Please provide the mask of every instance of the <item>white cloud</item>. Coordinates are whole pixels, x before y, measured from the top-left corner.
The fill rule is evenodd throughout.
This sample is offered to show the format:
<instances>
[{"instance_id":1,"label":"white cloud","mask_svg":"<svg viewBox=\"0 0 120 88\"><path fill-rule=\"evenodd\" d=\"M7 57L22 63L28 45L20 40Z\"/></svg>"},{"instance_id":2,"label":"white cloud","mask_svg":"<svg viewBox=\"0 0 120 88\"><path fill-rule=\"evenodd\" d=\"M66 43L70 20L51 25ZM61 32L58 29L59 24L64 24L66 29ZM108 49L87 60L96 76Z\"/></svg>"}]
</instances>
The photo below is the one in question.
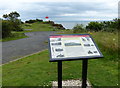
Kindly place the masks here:
<instances>
[{"instance_id":1,"label":"white cloud","mask_svg":"<svg viewBox=\"0 0 120 88\"><path fill-rule=\"evenodd\" d=\"M10 13L12 11L16 11L20 13L22 19L29 19L41 17L46 15L50 15L51 17L55 19L54 15L55 16L57 16L56 20L57 19L59 20L58 18L63 19L61 18L62 16L64 20L68 18L78 19L77 17L81 17L80 19L112 19L119 16L117 16L118 12L118 2L119 0L87 0L55 0L0 0L1 5L0 6L0 18L4 14ZM61 3L60 3L59 2L65 2L63 6ZM72 2L77 2L77 5L73 5L76 4ZM43 4L39 3L41 2L45 2ZM58 2L58 3L54 3L54 2ZM50 3L51 1L52 3L52 4ZM82 4L83 2L83 6Z\"/></svg>"}]
</instances>

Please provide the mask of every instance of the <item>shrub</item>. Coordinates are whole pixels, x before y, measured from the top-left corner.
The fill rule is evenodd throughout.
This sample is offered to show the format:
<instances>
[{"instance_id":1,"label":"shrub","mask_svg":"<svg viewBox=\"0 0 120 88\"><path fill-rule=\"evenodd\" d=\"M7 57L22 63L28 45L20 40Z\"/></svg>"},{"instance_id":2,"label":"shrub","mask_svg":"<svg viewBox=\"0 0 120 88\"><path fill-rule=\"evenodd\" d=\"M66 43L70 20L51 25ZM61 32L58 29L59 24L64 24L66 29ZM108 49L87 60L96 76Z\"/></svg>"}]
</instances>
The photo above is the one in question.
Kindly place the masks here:
<instances>
[{"instance_id":1,"label":"shrub","mask_svg":"<svg viewBox=\"0 0 120 88\"><path fill-rule=\"evenodd\" d=\"M77 24L77 25L73 27L73 33L85 32L86 30L83 26L82 24Z\"/></svg>"},{"instance_id":2,"label":"shrub","mask_svg":"<svg viewBox=\"0 0 120 88\"><path fill-rule=\"evenodd\" d=\"M27 23L32 23L39 22L43 22L43 20L37 19L35 20L29 20L24 22Z\"/></svg>"},{"instance_id":3,"label":"shrub","mask_svg":"<svg viewBox=\"0 0 120 88\"><path fill-rule=\"evenodd\" d=\"M102 31L113 32L119 31L120 29L120 19L116 19L118 18L114 19L113 21L106 21L102 22L104 25L104 27Z\"/></svg>"},{"instance_id":4,"label":"shrub","mask_svg":"<svg viewBox=\"0 0 120 88\"><path fill-rule=\"evenodd\" d=\"M92 31L100 31L113 32L120 31L120 19L116 19L118 18L114 19L111 21L95 22L91 22L87 25L89 26L86 26L86 29Z\"/></svg>"},{"instance_id":5,"label":"shrub","mask_svg":"<svg viewBox=\"0 0 120 88\"><path fill-rule=\"evenodd\" d=\"M2 38L9 37L11 35L12 25L9 21L3 20L2 23Z\"/></svg>"},{"instance_id":6,"label":"shrub","mask_svg":"<svg viewBox=\"0 0 120 88\"><path fill-rule=\"evenodd\" d=\"M21 26L21 21L18 19L17 18L15 22L11 22L13 30L12 28L12 31L23 31L23 28Z\"/></svg>"},{"instance_id":7,"label":"shrub","mask_svg":"<svg viewBox=\"0 0 120 88\"><path fill-rule=\"evenodd\" d=\"M86 26L86 29L92 31L98 31L102 30L103 26L103 24L98 22L91 22L87 25L89 26Z\"/></svg>"}]
</instances>

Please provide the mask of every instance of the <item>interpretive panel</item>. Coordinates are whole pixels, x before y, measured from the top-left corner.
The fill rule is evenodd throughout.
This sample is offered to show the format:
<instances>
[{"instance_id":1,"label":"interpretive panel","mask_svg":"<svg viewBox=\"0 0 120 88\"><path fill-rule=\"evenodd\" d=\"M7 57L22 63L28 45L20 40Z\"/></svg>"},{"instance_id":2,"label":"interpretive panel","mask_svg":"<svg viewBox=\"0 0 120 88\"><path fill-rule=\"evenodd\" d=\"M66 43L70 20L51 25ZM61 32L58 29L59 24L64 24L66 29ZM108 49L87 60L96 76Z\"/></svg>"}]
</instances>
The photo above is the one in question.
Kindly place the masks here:
<instances>
[{"instance_id":1,"label":"interpretive panel","mask_svg":"<svg viewBox=\"0 0 120 88\"><path fill-rule=\"evenodd\" d=\"M89 34L78 34L76 35L51 35L49 38L50 53L51 57L50 61L66 60L84 59L93 58L103 57L102 53L100 51L96 45L92 38Z\"/></svg>"}]
</instances>

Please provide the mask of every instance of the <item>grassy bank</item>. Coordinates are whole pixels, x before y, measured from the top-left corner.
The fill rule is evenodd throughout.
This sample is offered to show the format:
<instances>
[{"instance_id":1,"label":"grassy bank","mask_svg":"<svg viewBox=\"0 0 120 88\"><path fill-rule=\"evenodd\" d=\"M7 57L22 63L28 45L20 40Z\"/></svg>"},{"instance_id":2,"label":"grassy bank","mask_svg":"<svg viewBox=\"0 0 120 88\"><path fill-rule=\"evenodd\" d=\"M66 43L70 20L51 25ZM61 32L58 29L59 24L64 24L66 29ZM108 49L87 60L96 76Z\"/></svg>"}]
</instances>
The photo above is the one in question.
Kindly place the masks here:
<instances>
[{"instance_id":1,"label":"grassy bank","mask_svg":"<svg viewBox=\"0 0 120 88\"><path fill-rule=\"evenodd\" d=\"M26 29L32 29L25 32L29 32L42 31L53 31L54 30L53 26L52 26L49 24L45 24L41 22L35 22L37 23L27 24L28 23L23 24L23 28Z\"/></svg>"},{"instance_id":2,"label":"grassy bank","mask_svg":"<svg viewBox=\"0 0 120 88\"><path fill-rule=\"evenodd\" d=\"M57 80L57 64L56 62L52 63L49 62L49 54L47 50L40 53L30 56L26 57L14 62L4 65L3 66L3 86L51 86L51 81L56 80ZM104 58L93 60L89 60L88 77L88 78L94 87L99 86L103 87L104 86L118 86L118 46L118 40L117 42L118 37L117 34L109 33L93 32L91 34L95 40L104 56ZM77 79L81 78L81 68L82 62L80 61L65 61L67 62L63 62L63 80L70 79Z\"/></svg>"}]
</instances>

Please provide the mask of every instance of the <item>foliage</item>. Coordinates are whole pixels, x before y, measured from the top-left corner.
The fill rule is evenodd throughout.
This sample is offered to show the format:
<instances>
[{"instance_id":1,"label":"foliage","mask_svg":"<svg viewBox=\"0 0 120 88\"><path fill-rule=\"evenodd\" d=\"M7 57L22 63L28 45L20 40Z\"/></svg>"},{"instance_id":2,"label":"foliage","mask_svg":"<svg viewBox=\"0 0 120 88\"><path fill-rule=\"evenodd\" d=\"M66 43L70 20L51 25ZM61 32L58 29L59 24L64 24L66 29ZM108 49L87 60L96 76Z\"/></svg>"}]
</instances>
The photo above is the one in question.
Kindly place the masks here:
<instances>
[{"instance_id":1,"label":"foliage","mask_svg":"<svg viewBox=\"0 0 120 88\"><path fill-rule=\"evenodd\" d=\"M16 18L17 20L19 16L20 18L20 14L19 13L15 11L16 12L12 12L9 14L4 14L3 17L4 18L11 21L16 22Z\"/></svg>"},{"instance_id":2,"label":"foliage","mask_svg":"<svg viewBox=\"0 0 120 88\"><path fill-rule=\"evenodd\" d=\"M0 41L2 38L2 19L0 19Z\"/></svg>"},{"instance_id":3,"label":"foliage","mask_svg":"<svg viewBox=\"0 0 120 88\"><path fill-rule=\"evenodd\" d=\"M64 30L65 28L64 29L63 25L59 24L52 24L52 26L58 29Z\"/></svg>"},{"instance_id":4,"label":"foliage","mask_svg":"<svg viewBox=\"0 0 120 88\"><path fill-rule=\"evenodd\" d=\"M49 24L54 27L54 32L56 29L60 29L62 30L66 29L62 26L64 25L54 23L53 21L45 21L43 23L45 24Z\"/></svg>"},{"instance_id":5,"label":"foliage","mask_svg":"<svg viewBox=\"0 0 120 88\"><path fill-rule=\"evenodd\" d=\"M85 27L86 31L93 31L97 32L100 31L113 32L120 31L120 19L116 19L118 18L114 19L111 21L107 21L99 22L95 21L97 22L93 22L87 23L89 24ZM77 24L73 29L74 29L73 32L74 33L78 33L84 31L85 31L82 25Z\"/></svg>"},{"instance_id":6,"label":"foliage","mask_svg":"<svg viewBox=\"0 0 120 88\"><path fill-rule=\"evenodd\" d=\"M43 20L37 19L35 20L29 20L24 22L27 23L32 23L39 22L43 22Z\"/></svg>"},{"instance_id":7,"label":"foliage","mask_svg":"<svg viewBox=\"0 0 120 88\"><path fill-rule=\"evenodd\" d=\"M20 15L19 13L15 11L16 12L12 12L8 14L4 14L3 17L4 18L8 21L10 22L12 30L11 28L11 31L23 31L22 27L21 26L21 20L17 18L21 16ZM9 30L9 26L8 28L5 29L8 30Z\"/></svg>"},{"instance_id":8,"label":"foliage","mask_svg":"<svg viewBox=\"0 0 120 88\"><path fill-rule=\"evenodd\" d=\"M114 19L111 21L95 22L91 22L87 25L89 26L86 26L86 29L90 31L103 31L112 32L119 31L120 29L120 19L116 19L118 18Z\"/></svg>"},{"instance_id":9,"label":"foliage","mask_svg":"<svg viewBox=\"0 0 120 88\"><path fill-rule=\"evenodd\" d=\"M118 18L114 19L112 20L114 21L108 21L100 22L103 24L103 28L102 31L112 32L117 31L119 31L120 29L120 19L116 19Z\"/></svg>"},{"instance_id":10,"label":"foliage","mask_svg":"<svg viewBox=\"0 0 120 88\"><path fill-rule=\"evenodd\" d=\"M93 31L98 31L102 30L103 25L101 24L103 23L97 22L91 22L87 24L89 25L85 27L87 28L85 29Z\"/></svg>"},{"instance_id":11,"label":"foliage","mask_svg":"<svg viewBox=\"0 0 120 88\"><path fill-rule=\"evenodd\" d=\"M74 27L73 28L73 33L85 32L86 31L83 25L82 24L78 24Z\"/></svg>"},{"instance_id":12,"label":"foliage","mask_svg":"<svg viewBox=\"0 0 120 88\"><path fill-rule=\"evenodd\" d=\"M23 31L23 29L21 25L21 21L18 19L16 19L15 22L10 22L12 23L12 27L13 27L12 31Z\"/></svg>"},{"instance_id":13,"label":"foliage","mask_svg":"<svg viewBox=\"0 0 120 88\"><path fill-rule=\"evenodd\" d=\"M2 22L2 38L9 37L11 35L12 25L10 21L4 20Z\"/></svg>"}]
</instances>

